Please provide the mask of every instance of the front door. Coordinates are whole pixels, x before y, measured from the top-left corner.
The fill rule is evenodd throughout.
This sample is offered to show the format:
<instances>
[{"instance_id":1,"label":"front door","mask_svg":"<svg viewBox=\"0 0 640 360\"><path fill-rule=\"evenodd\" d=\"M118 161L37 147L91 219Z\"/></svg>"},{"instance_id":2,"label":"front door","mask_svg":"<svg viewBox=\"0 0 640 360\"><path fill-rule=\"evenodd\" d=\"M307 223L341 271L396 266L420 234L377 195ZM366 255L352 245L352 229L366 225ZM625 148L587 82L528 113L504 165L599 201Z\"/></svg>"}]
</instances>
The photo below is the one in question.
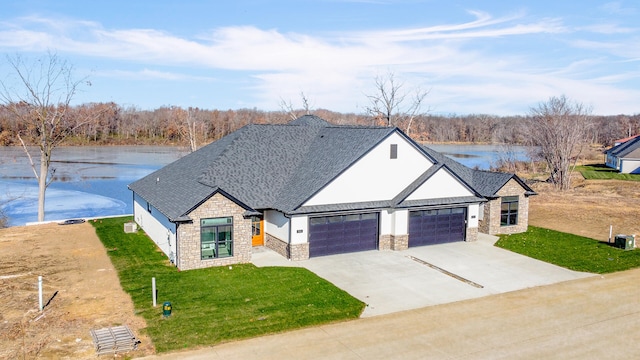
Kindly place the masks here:
<instances>
[{"instance_id":1,"label":"front door","mask_svg":"<svg viewBox=\"0 0 640 360\"><path fill-rule=\"evenodd\" d=\"M259 217L254 216L253 218L252 216L252 246L263 246L264 244L264 220Z\"/></svg>"}]
</instances>

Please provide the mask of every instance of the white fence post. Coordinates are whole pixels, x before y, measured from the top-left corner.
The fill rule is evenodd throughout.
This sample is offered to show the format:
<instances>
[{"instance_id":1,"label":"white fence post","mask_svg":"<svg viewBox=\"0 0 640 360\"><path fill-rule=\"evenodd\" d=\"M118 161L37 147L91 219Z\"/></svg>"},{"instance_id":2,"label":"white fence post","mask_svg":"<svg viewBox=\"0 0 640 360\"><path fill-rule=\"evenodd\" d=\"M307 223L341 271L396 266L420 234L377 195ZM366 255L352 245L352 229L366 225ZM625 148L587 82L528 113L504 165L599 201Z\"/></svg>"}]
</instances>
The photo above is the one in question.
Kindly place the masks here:
<instances>
[{"instance_id":1,"label":"white fence post","mask_svg":"<svg viewBox=\"0 0 640 360\"><path fill-rule=\"evenodd\" d=\"M155 307L157 306L156 289L156 284L155 277L152 277L152 293L153 303L153 307Z\"/></svg>"},{"instance_id":2,"label":"white fence post","mask_svg":"<svg viewBox=\"0 0 640 360\"><path fill-rule=\"evenodd\" d=\"M42 281L42 276L38 276L38 283L39 301L39 311L43 311L43 300Z\"/></svg>"},{"instance_id":3,"label":"white fence post","mask_svg":"<svg viewBox=\"0 0 640 360\"><path fill-rule=\"evenodd\" d=\"M612 237L612 225L610 225L609 237L609 241L607 242L611 243Z\"/></svg>"}]
</instances>

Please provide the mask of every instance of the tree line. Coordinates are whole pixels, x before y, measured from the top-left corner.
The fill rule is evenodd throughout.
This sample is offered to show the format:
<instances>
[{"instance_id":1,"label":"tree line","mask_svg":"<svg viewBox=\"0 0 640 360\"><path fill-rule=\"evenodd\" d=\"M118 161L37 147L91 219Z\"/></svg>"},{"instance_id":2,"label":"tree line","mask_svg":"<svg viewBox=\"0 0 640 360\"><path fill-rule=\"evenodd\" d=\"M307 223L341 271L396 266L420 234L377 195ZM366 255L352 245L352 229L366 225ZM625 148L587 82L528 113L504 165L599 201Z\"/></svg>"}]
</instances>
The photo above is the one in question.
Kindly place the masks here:
<instances>
[{"instance_id":1,"label":"tree line","mask_svg":"<svg viewBox=\"0 0 640 360\"><path fill-rule=\"evenodd\" d=\"M374 126L386 126L385 120L373 117L368 114L342 113L323 109L311 110L265 111L257 109L215 110L166 106L151 110L144 110L133 107L125 107L111 103L94 103L72 106L66 110L63 130L69 134L63 141L63 145L117 145L158 144L200 147L218 139L248 124L283 124L289 122L293 116L309 112L337 125ZM527 122L532 115L499 116L485 114L447 115L419 114L410 119L401 119L395 125L419 142L445 142L507 144L527 144ZM592 144L611 146L614 140L640 133L640 114L630 115L588 116L584 125L588 130L586 140ZM15 111L10 111L8 103L0 106L0 146L20 145L17 135L37 131L30 123L22 121ZM21 103L10 105L20 110ZM24 104L24 112L29 110Z\"/></svg>"}]
</instances>

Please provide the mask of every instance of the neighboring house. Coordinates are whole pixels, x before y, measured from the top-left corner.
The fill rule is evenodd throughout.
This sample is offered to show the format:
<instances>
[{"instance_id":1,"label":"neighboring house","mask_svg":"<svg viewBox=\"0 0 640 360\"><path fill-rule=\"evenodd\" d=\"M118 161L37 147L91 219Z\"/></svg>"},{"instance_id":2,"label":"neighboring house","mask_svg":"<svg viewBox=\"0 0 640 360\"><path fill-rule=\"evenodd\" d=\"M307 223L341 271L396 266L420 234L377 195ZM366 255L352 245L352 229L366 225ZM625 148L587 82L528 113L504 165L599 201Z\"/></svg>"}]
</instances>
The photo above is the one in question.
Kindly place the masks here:
<instances>
[{"instance_id":1,"label":"neighboring house","mask_svg":"<svg viewBox=\"0 0 640 360\"><path fill-rule=\"evenodd\" d=\"M606 161L606 166L616 169L621 173L640 174L640 136L636 137L633 137L629 140L613 147L605 151Z\"/></svg>"},{"instance_id":2,"label":"neighboring house","mask_svg":"<svg viewBox=\"0 0 640 360\"><path fill-rule=\"evenodd\" d=\"M635 135L633 136L632 136L620 139L614 140L614 146L616 146L626 142L635 138L639 136L640 136L640 135Z\"/></svg>"},{"instance_id":3,"label":"neighboring house","mask_svg":"<svg viewBox=\"0 0 640 360\"><path fill-rule=\"evenodd\" d=\"M381 127L335 126L315 116L306 115L285 125L248 125L196 151L129 185L133 193L135 220L176 266L183 270L206 267L251 262L252 246L265 246L292 260L303 260L311 257L368 250L402 250L411 247L458 241L475 241L479 231L494 234L526 231L528 220L528 196L535 193L514 174L496 173L470 169L429 148L419 145L397 128Z\"/></svg>"}]
</instances>

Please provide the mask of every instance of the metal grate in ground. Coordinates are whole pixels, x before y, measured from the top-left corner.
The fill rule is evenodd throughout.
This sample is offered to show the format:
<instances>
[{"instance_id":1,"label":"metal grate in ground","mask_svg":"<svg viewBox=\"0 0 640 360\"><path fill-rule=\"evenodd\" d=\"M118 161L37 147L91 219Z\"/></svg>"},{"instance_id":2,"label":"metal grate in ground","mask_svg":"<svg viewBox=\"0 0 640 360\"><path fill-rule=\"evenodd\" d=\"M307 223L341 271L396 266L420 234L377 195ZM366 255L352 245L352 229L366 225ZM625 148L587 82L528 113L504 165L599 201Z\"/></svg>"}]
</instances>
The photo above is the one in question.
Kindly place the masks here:
<instances>
[{"instance_id":1,"label":"metal grate in ground","mask_svg":"<svg viewBox=\"0 0 640 360\"><path fill-rule=\"evenodd\" d=\"M126 325L121 326L109 327L90 331L93 340L97 355L108 354L115 354L135 350L140 342Z\"/></svg>"}]
</instances>

